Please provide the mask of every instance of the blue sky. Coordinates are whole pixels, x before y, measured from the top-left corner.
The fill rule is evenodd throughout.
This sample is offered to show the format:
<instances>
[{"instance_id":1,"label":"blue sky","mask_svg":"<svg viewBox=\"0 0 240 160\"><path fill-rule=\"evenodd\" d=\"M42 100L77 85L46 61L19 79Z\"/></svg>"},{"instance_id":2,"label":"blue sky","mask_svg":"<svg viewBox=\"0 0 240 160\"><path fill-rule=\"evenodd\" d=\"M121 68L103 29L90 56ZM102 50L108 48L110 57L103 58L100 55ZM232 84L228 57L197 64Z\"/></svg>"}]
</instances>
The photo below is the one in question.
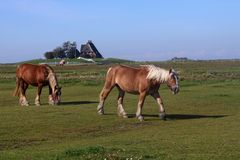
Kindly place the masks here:
<instances>
[{"instance_id":1,"label":"blue sky","mask_svg":"<svg viewBox=\"0 0 240 160\"><path fill-rule=\"evenodd\" d=\"M9 0L0 2L0 42L1 46L0 55L0 63L13 62L32 59L43 58L44 53L51 50L60 45L65 41L76 41L79 47L88 40L92 40L105 58L112 57L143 61L154 60L166 60L176 56L181 57L187 57L193 59L225 59L240 58L240 0L117 0L90 0L92 1L82 0Z\"/></svg>"}]
</instances>

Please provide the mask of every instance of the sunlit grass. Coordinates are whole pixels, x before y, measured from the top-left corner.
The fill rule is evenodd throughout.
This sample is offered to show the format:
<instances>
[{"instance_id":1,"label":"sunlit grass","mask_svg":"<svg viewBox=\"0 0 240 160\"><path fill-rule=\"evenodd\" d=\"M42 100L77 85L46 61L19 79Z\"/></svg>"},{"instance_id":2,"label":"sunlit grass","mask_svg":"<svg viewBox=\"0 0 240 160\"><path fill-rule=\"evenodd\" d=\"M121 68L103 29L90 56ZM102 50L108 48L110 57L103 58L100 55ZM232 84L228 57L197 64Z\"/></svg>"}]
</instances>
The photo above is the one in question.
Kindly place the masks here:
<instances>
[{"instance_id":1,"label":"sunlit grass","mask_svg":"<svg viewBox=\"0 0 240 160\"><path fill-rule=\"evenodd\" d=\"M126 112L131 116L126 119L117 116L117 89L113 90L106 101L105 108L106 115L102 116L98 115L96 109L98 102L98 97L103 85L104 79L104 75L108 66L68 66L60 68L54 67L58 75L64 75L59 80L60 85L62 85L62 104L58 106L49 106L47 102L48 89L44 88L41 98L42 106L38 107L34 106L34 100L36 93L36 88L30 87L27 92L28 99L31 105L28 107L19 107L17 97L12 97L12 93L15 87L14 76L15 66L0 67L1 75L12 76L14 78L0 78L0 159L53 159L57 160L74 159L146 159L220 159L239 159L240 155L239 126L240 118L240 102L239 98L240 92L240 79L225 77L205 78L197 74L215 69L213 65L209 62L191 62L184 64L178 63L173 67L185 72L179 75L184 79L180 82L181 89L178 95L172 95L165 85L161 86L160 92L165 104L167 115L167 121L159 121L157 104L152 97L147 97L143 110L145 121L141 123L134 116L136 110L138 97L136 95L126 94L124 104ZM215 67L218 72L225 73L237 72L238 68L234 62L218 62ZM87 76L84 78L78 78L74 77L66 79L67 72ZM163 63L164 68L175 64L167 63ZM221 67L218 63L226 63L225 67ZM91 79L91 75L97 76ZM193 79L189 77L198 77Z\"/></svg>"}]
</instances>

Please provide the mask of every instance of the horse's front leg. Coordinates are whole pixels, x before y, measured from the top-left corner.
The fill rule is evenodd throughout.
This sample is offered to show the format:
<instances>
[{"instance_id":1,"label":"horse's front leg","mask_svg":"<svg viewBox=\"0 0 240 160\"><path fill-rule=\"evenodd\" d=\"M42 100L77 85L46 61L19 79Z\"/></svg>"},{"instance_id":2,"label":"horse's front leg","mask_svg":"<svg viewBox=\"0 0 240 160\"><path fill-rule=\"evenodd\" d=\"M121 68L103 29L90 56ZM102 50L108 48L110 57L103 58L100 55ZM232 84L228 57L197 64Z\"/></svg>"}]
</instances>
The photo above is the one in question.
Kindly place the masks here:
<instances>
[{"instance_id":1,"label":"horse's front leg","mask_svg":"<svg viewBox=\"0 0 240 160\"><path fill-rule=\"evenodd\" d=\"M166 120L165 113L164 105L161 97L159 93L157 92L156 92L152 94L153 98L157 101L159 108L159 116L161 120Z\"/></svg>"},{"instance_id":2,"label":"horse's front leg","mask_svg":"<svg viewBox=\"0 0 240 160\"><path fill-rule=\"evenodd\" d=\"M49 97L48 95L49 103L50 105L54 105L54 101L52 95L52 89L50 85L49 86Z\"/></svg>"},{"instance_id":3,"label":"horse's front leg","mask_svg":"<svg viewBox=\"0 0 240 160\"><path fill-rule=\"evenodd\" d=\"M38 86L37 95L35 99L35 104L36 106L40 106L40 97L42 89L43 86L41 85Z\"/></svg>"},{"instance_id":4,"label":"horse's front leg","mask_svg":"<svg viewBox=\"0 0 240 160\"><path fill-rule=\"evenodd\" d=\"M146 97L146 93L145 92L141 92L143 93L140 93L138 104L137 108L136 117L141 121L145 120L144 119L144 117L142 115L142 108Z\"/></svg>"}]
</instances>

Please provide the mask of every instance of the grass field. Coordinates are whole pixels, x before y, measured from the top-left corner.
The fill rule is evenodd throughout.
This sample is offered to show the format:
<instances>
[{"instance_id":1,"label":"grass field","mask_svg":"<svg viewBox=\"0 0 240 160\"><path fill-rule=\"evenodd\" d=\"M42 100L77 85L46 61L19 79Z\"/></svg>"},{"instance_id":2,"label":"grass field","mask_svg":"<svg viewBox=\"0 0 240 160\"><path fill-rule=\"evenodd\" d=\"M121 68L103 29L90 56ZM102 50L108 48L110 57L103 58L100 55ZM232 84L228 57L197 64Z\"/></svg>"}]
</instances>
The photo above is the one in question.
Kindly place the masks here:
<instances>
[{"instance_id":1,"label":"grass field","mask_svg":"<svg viewBox=\"0 0 240 160\"><path fill-rule=\"evenodd\" d=\"M38 107L33 105L36 92L36 88L30 87L27 92L28 99L31 105L28 107L19 107L17 97L12 97L12 93L15 87L15 73L16 65L0 65L0 159L20 159L33 160L37 159L48 160L104 159L133 159L178 159L201 160L240 159L240 61L192 61L188 62L152 62L165 68L173 67L180 72L181 81L180 83L181 87L178 95L172 95L165 85L161 86L160 91L166 107L167 121L159 121L157 104L151 97L147 97L143 110L145 117L145 122L139 122L134 116L137 104L137 95L126 94L125 99L125 108L130 117L126 119L117 116L117 89L113 90L106 101L105 108L106 115L102 116L97 115L96 110L98 102L98 96L102 88L106 69L112 64L104 65L82 65L58 67L54 67L59 78L59 82L62 87L62 104L58 106L49 106L47 103L47 88L44 89L41 97L42 106ZM139 65L136 63L131 63L131 65Z\"/></svg>"}]
</instances>

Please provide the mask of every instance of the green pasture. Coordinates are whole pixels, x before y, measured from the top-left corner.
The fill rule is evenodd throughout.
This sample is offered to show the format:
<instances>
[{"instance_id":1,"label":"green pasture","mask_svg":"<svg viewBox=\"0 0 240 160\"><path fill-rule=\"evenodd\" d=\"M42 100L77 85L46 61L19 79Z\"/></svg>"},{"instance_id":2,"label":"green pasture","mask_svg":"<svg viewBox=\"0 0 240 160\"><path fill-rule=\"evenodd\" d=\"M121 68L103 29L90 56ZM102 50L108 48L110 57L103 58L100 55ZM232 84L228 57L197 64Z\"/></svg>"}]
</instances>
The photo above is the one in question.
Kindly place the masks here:
<instances>
[{"instance_id":1,"label":"green pasture","mask_svg":"<svg viewBox=\"0 0 240 160\"><path fill-rule=\"evenodd\" d=\"M45 160L109 159L110 160L166 159L211 160L230 159L240 159L240 61L190 61L188 62L151 62L153 63L164 68L168 68L172 67L180 72L180 83L181 87L178 95L173 95L165 85L161 86L160 93L163 98L167 115L167 121L161 121L158 117L158 110L156 102L150 97L147 97L143 110L145 118L145 122L139 122L134 116L136 109L138 97L136 95L126 94L124 103L125 109L130 117L126 119L117 116L117 89L113 90L106 101L105 108L106 115L99 116L96 110L99 94L102 89L107 68L114 64L109 63L106 65L89 64L81 65L53 66L58 76L59 82L62 87L62 104L58 106L51 106L47 104L48 89L44 88L41 98L42 106L38 107L34 106L34 100L36 93L36 88L30 87L27 91L27 96L31 105L27 107L19 107L17 97L11 96L15 87L15 64L7 65L0 65L0 159L7 160L36 160L40 159ZM123 62L135 66L141 63ZM152 63L147 61L144 64Z\"/></svg>"}]
</instances>

